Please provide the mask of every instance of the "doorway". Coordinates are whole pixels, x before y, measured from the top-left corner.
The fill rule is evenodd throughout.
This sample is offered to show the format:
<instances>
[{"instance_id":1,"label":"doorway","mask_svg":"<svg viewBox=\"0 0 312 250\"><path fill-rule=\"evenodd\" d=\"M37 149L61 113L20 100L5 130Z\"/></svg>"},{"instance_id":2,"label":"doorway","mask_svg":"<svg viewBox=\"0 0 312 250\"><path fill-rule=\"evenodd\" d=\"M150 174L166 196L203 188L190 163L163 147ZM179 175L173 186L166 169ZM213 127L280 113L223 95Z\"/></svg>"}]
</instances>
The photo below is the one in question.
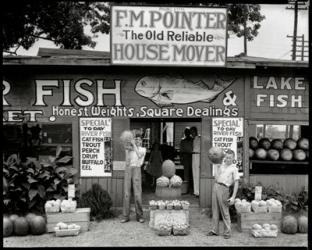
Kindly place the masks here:
<instances>
[{"instance_id":1,"label":"doorway","mask_svg":"<svg viewBox=\"0 0 312 250\"><path fill-rule=\"evenodd\" d=\"M190 176L190 184L184 181L184 167L180 159L180 144L183 137L185 128L197 127L199 135L201 130L201 119L195 118L191 118L185 119L181 118L159 119L144 118L144 119L135 118L130 120L130 130L140 130L143 136L142 145L147 151L142 169L142 196L143 204L147 205L150 200L159 200L160 198L155 195L156 182L157 176L161 175L161 166L159 165L160 169L152 169L148 166L153 148L158 143L161 156L163 161L169 159L175 163L176 169L176 175L180 176L184 182L182 187L182 195L181 199L187 200L192 204L199 205L199 198L194 196L192 193L192 176ZM185 192L188 188L189 185L191 193L186 194Z\"/></svg>"}]
</instances>

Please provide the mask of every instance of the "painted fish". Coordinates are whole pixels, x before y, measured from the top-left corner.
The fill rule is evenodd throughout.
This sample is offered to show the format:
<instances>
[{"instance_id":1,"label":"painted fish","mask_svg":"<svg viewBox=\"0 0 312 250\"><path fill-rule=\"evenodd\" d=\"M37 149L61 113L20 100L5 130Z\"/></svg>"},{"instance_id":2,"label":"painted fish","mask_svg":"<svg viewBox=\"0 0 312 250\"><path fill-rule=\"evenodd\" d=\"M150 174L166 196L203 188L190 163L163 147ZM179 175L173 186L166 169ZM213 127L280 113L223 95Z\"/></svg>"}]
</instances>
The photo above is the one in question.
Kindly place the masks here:
<instances>
[{"instance_id":1,"label":"painted fish","mask_svg":"<svg viewBox=\"0 0 312 250\"><path fill-rule=\"evenodd\" d=\"M209 103L216 99L220 94L220 93L232 84L236 79L228 80L224 80L219 78L215 80L212 87L210 87L205 83L201 80L197 82L193 82L183 78L176 78L168 76L163 76L159 77L155 76L145 76L138 81L136 85L135 90L138 94L149 99L159 106L169 106L175 104L184 104L196 102L207 102Z\"/></svg>"}]
</instances>

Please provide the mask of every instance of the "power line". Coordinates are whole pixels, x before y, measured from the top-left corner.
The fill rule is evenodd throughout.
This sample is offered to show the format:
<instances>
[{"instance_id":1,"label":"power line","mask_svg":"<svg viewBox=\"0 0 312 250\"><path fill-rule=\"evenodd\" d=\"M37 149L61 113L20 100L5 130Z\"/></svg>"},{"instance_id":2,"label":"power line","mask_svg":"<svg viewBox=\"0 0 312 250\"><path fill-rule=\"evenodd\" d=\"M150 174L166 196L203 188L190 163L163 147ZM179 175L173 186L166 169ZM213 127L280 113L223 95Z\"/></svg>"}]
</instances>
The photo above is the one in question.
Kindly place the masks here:
<instances>
[{"instance_id":1,"label":"power line","mask_svg":"<svg viewBox=\"0 0 312 250\"><path fill-rule=\"evenodd\" d=\"M294 10L294 25L293 38L292 49L292 60L296 60L296 51L297 45L296 47L297 39L297 34L298 16L298 11L301 10L305 10L309 9L307 7L303 7L301 6L305 6L306 3L302 1L294 0L289 0L289 5L291 6L286 7L286 9L293 10Z\"/></svg>"}]
</instances>

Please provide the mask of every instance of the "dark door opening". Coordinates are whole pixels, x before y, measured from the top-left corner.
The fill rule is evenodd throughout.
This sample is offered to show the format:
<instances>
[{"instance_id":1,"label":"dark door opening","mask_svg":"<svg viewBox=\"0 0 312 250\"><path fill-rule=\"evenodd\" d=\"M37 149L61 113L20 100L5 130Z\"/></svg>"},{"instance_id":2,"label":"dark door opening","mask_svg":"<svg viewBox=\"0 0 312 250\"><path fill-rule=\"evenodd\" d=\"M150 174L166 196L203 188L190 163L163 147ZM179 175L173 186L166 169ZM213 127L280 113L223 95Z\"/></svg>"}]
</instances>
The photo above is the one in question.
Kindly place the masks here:
<instances>
[{"instance_id":1,"label":"dark door opening","mask_svg":"<svg viewBox=\"0 0 312 250\"><path fill-rule=\"evenodd\" d=\"M199 134L201 130L201 119L192 118L190 119L177 118L165 119L153 119L149 118L139 119L130 119L130 130L136 129L141 131L143 136L142 146L146 147L147 151L144 163L142 167L142 196L143 204L147 205L150 199L156 200L161 199L155 196L156 180L161 174L161 165L157 164L152 166L160 169L151 169L148 165L150 162L150 158L153 147L155 143L159 143L159 149L163 160L170 159L176 164L176 175L177 175L184 179L184 167L181 163L180 158L180 142L184 135L184 131L186 127L197 127ZM183 194L182 198L194 204L198 204L200 200L191 194ZM184 183L182 190L185 189L185 185L190 185L192 188L192 175L189 183Z\"/></svg>"}]
</instances>

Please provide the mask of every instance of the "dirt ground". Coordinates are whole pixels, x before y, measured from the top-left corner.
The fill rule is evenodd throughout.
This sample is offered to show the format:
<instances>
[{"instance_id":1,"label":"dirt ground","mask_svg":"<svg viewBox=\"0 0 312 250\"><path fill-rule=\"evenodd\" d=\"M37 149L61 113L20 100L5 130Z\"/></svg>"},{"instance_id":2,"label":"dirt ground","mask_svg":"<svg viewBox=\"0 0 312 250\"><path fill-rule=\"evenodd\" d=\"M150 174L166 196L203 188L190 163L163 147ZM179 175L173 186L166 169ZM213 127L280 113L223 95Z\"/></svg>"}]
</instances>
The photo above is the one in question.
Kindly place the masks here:
<instances>
[{"instance_id":1,"label":"dirt ground","mask_svg":"<svg viewBox=\"0 0 312 250\"><path fill-rule=\"evenodd\" d=\"M104 246L108 247L113 246L232 246L256 246L303 247L307 247L308 243L307 234L300 234L290 235L279 233L278 238L255 238L246 232L241 233L237 231L237 226L234 222L232 225L232 237L226 240L221 236L206 236L211 226L211 219L199 208L191 208L190 213L190 221L191 233L187 236L158 236L148 225L149 210L145 211L146 222L143 224L136 222L134 213L132 212L131 222L121 224L118 217L98 222L91 222L89 231L81 233L77 236L71 237L57 237L52 233L46 234L39 236L25 236L21 237L13 236L7 238L3 238L3 246L6 247L99 247Z\"/></svg>"}]
</instances>

